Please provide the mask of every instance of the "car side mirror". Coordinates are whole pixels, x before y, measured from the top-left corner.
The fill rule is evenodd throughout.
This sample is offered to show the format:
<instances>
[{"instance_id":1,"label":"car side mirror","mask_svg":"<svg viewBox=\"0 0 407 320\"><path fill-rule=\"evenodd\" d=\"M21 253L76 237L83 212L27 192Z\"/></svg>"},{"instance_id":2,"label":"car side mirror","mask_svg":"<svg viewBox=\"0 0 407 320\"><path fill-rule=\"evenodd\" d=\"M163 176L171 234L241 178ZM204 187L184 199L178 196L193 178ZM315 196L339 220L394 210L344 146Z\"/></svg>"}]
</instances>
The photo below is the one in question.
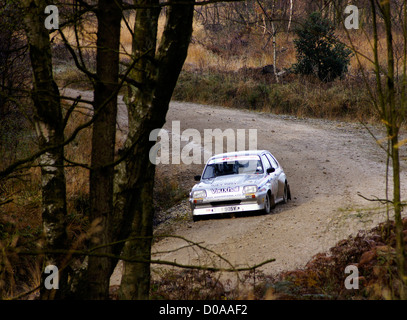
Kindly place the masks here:
<instances>
[{"instance_id":1,"label":"car side mirror","mask_svg":"<svg viewBox=\"0 0 407 320\"><path fill-rule=\"evenodd\" d=\"M275 169L273 168L268 168L267 170L267 174L269 174L275 172Z\"/></svg>"},{"instance_id":2,"label":"car side mirror","mask_svg":"<svg viewBox=\"0 0 407 320\"><path fill-rule=\"evenodd\" d=\"M201 179L201 175L197 175L195 176L194 177L195 182L196 181L200 181Z\"/></svg>"}]
</instances>

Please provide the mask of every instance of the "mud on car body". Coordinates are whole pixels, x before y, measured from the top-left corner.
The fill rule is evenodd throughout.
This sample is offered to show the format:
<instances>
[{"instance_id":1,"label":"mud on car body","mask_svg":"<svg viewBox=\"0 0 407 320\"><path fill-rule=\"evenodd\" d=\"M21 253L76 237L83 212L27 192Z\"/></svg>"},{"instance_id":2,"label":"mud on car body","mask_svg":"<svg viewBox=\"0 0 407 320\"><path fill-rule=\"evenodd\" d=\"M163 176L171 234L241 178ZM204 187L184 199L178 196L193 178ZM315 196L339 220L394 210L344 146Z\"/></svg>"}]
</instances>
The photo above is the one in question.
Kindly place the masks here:
<instances>
[{"instance_id":1,"label":"mud on car body","mask_svg":"<svg viewBox=\"0 0 407 320\"><path fill-rule=\"evenodd\" d=\"M291 197L290 190L284 170L273 155L268 150L252 150L219 154L212 157L208 160L201 176L195 176L195 180L199 182L191 189L189 200L194 221L205 215L261 210L265 213L269 213L273 209L277 203L286 203Z\"/></svg>"}]
</instances>

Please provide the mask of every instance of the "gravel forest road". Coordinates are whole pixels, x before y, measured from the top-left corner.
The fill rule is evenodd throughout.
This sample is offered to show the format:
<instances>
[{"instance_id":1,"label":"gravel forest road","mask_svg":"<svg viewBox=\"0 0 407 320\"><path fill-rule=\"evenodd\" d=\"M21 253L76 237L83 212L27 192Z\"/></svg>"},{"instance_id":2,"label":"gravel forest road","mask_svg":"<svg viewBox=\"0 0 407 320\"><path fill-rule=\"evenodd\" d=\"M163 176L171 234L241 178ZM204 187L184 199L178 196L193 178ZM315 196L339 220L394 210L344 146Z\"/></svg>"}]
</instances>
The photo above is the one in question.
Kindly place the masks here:
<instances>
[{"instance_id":1,"label":"gravel forest road","mask_svg":"<svg viewBox=\"0 0 407 320\"><path fill-rule=\"evenodd\" d=\"M293 199L288 204L278 205L269 215L249 215L192 222L187 201L176 207L177 215L185 217L170 224L172 233L198 243L220 254L236 267L252 266L268 259L276 260L260 268L267 274L274 274L304 266L313 255L327 250L340 240L372 227L386 219L385 209L376 202L370 202L359 196L385 198L386 155L362 124L312 119L300 119L292 116L276 115L182 102L171 102L164 128L171 134L173 121L179 121L181 132L188 128L197 129L204 137L204 129L257 129L257 149L268 149L276 157L286 172ZM220 267L230 267L219 259L187 244L184 240L177 238L164 238L153 245L154 258L185 264L214 265ZM180 175L188 188L194 184L193 176L202 172L204 164L169 164L158 166L157 170L166 176ZM385 134L381 127L369 126L378 139L384 138ZM126 118L122 101L119 107L120 112L119 125L123 128ZM401 148L402 169L407 168L406 145ZM112 277L112 285L120 282L120 265ZM407 188L407 177L404 169L401 181L403 190ZM155 232L165 231L166 223L162 223ZM401 198L407 198L405 190Z\"/></svg>"},{"instance_id":2,"label":"gravel forest road","mask_svg":"<svg viewBox=\"0 0 407 320\"><path fill-rule=\"evenodd\" d=\"M375 202L370 202L359 196L385 198L386 155L366 129L360 124L321 120L299 119L289 116L283 116L188 103L172 102L164 128L171 130L172 121L180 121L182 131L188 128L198 129L203 137L204 129L253 129L257 129L257 149L267 149L276 157L286 172L292 195L292 201L285 205L278 205L271 214L207 220L192 222L191 218L179 222L173 229L174 234L199 243L223 256L236 267L252 266L268 259L276 260L260 268L266 273L273 274L304 266L313 255L327 250L337 242L361 230L365 230L386 219L386 211ZM230 267L212 256L206 255L200 250L194 247L173 251L187 244L182 239L167 238L157 243L152 250L158 253L153 257L183 264L194 264L215 265L221 267ZM192 186L194 174L201 174L204 165L185 165L175 171L184 173ZM378 139L385 137L385 133L377 127L368 126ZM402 151L402 167L407 168L406 145ZM402 177L404 191L407 186L407 177L405 171ZM179 206L177 210L189 210L186 201L184 206ZM167 165L166 171L170 173L173 166Z\"/></svg>"}]
</instances>

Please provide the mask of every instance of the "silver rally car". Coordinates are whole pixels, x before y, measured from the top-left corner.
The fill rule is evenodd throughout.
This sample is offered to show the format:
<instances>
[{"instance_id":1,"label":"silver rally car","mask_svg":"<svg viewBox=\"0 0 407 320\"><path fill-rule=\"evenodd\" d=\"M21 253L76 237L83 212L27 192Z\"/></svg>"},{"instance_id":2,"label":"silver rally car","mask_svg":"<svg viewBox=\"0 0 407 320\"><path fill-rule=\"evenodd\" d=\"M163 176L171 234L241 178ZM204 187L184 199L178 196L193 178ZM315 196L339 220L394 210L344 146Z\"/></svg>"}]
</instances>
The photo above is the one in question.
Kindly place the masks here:
<instances>
[{"instance_id":1,"label":"silver rally car","mask_svg":"<svg viewBox=\"0 0 407 320\"><path fill-rule=\"evenodd\" d=\"M253 150L219 154L214 156L209 159L204 169L202 176L195 176L195 180L200 182L191 189L189 200L191 207L194 221L205 215L261 210L265 213L269 213L274 208L277 203L286 203L291 197L289 185L283 169L273 155L268 150Z\"/></svg>"}]
</instances>

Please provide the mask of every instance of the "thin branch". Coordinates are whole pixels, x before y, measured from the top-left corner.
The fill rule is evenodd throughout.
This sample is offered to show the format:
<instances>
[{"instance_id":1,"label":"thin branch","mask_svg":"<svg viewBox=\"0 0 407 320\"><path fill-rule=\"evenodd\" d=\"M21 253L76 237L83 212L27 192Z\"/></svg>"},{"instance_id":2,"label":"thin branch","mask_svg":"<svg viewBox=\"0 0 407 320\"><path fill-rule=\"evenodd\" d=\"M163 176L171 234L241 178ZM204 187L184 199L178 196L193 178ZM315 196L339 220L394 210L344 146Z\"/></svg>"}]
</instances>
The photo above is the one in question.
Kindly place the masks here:
<instances>
[{"instance_id":1,"label":"thin branch","mask_svg":"<svg viewBox=\"0 0 407 320\"><path fill-rule=\"evenodd\" d=\"M133 86L140 89L141 87L142 89L142 84L133 79L130 78L126 75L120 75L119 73L119 78Z\"/></svg>"},{"instance_id":2,"label":"thin branch","mask_svg":"<svg viewBox=\"0 0 407 320\"><path fill-rule=\"evenodd\" d=\"M7 248L6 252L10 253L14 253L20 255L37 256L46 254L61 255L69 253L72 256L91 256L109 258L120 260L127 262L134 263L145 263L161 265L165 265L188 269L203 270L215 272L234 272L251 271L270 263L275 261L275 259L268 259L261 262L252 266L236 268L237 267L225 268L210 266L204 266L185 264L181 264L174 261L148 259L130 258L132 257L119 256L112 254L106 253L92 252L96 249L86 250L43 250L21 251L17 249L13 248Z\"/></svg>"},{"instance_id":3,"label":"thin branch","mask_svg":"<svg viewBox=\"0 0 407 320\"><path fill-rule=\"evenodd\" d=\"M4 205L13 201L13 199L6 199L8 200L0 201L0 206Z\"/></svg>"},{"instance_id":4,"label":"thin branch","mask_svg":"<svg viewBox=\"0 0 407 320\"><path fill-rule=\"evenodd\" d=\"M38 285L38 286L28 291L22 293L16 296L9 298L5 297L4 300L19 300L24 297L33 293L36 291L40 290L41 286L42 285ZM2 299L4 298L3 297L1 297Z\"/></svg>"},{"instance_id":5,"label":"thin branch","mask_svg":"<svg viewBox=\"0 0 407 320\"><path fill-rule=\"evenodd\" d=\"M77 68L84 73L88 77L91 82L99 80L96 74L91 72L83 65L81 63L78 59L78 58L74 50L65 36L65 35L62 31L62 29L59 29L59 33L61 36L66 47L71 54L72 57Z\"/></svg>"},{"instance_id":6,"label":"thin branch","mask_svg":"<svg viewBox=\"0 0 407 320\"><path fill-rule=\"evenodd\" d=\"M387 153L385 154L389 154L387 149L384 147L383 146L380 142L382 139L380 139L376 138L375 134L372 132L364 122L360 120L360 122L368 132L371 136L377 143L381 149L382 149ZM388 137L387 136L385 140L387 140L390 138Z\"/></svg>"},{"instance_id":7,"label":"thin branch","mask_svg":"<svg viewBox=\"0 0 407 320\"><path fill-rule=\"evenodd\" d=\"M72 104L67 111L67 112L63 120L63 128L65 129L71 114L72 114L73 111L78 104L80 97L79 95L73 102Z\"/></svg>"},{"instance_id":8,"label":"thin branch","mask_svg":"<svg viewBox=\"0 0 407 320\"><path fill-rule=\"evenodd\" d=\"M79 103L83 103L88 104L93 106L93 101L82 99L82 97L80 95L75 98L67 96L60 95L62 96L59 97L63 100L77 101Z\"/></svg>"},{"instance_id":9,"label":"thin branch","mask_svg":"<svg viewBox=\"0 0 407 320\"><path fill-rule=\"evenodd\" d=\"M90 170L92 170L92 167L86 164L82 163L76 162L67 158L64 156L63 155L63 160L68 163L71 164L70 166L64 165L64 167L80 167Z\"/></svg>"},{"instance_id":10,"label":"thin branch","mask_svg":"<svg viewBox=\"0 0 407 320\"><path fill-rule=\"evenodd\" d=\"M221 255L212 250L207 248L203 246L199 243L192 241L181 236L173 235L161 235L155 237L171 237L184 240L185 241L189 244L193 246L195 246L203 250L213 254L225 262L234 269L233 264Z\"/></svg>"},{"instance_id":11,"label":"thin branch","mask_svg":"<svg viewBox=\"0 0 407 320\"><path fill-rule=\"evenodd\" d=\"M394 204L394 202L390 200L386 199L381 199L375 196L372 197L374 198L368 198L364 196L359 192L358 191L357 195L366 200L372 202L380 202L382 204L386 204L391 203L389 204Z\"/></svg>"}]
</instances>

